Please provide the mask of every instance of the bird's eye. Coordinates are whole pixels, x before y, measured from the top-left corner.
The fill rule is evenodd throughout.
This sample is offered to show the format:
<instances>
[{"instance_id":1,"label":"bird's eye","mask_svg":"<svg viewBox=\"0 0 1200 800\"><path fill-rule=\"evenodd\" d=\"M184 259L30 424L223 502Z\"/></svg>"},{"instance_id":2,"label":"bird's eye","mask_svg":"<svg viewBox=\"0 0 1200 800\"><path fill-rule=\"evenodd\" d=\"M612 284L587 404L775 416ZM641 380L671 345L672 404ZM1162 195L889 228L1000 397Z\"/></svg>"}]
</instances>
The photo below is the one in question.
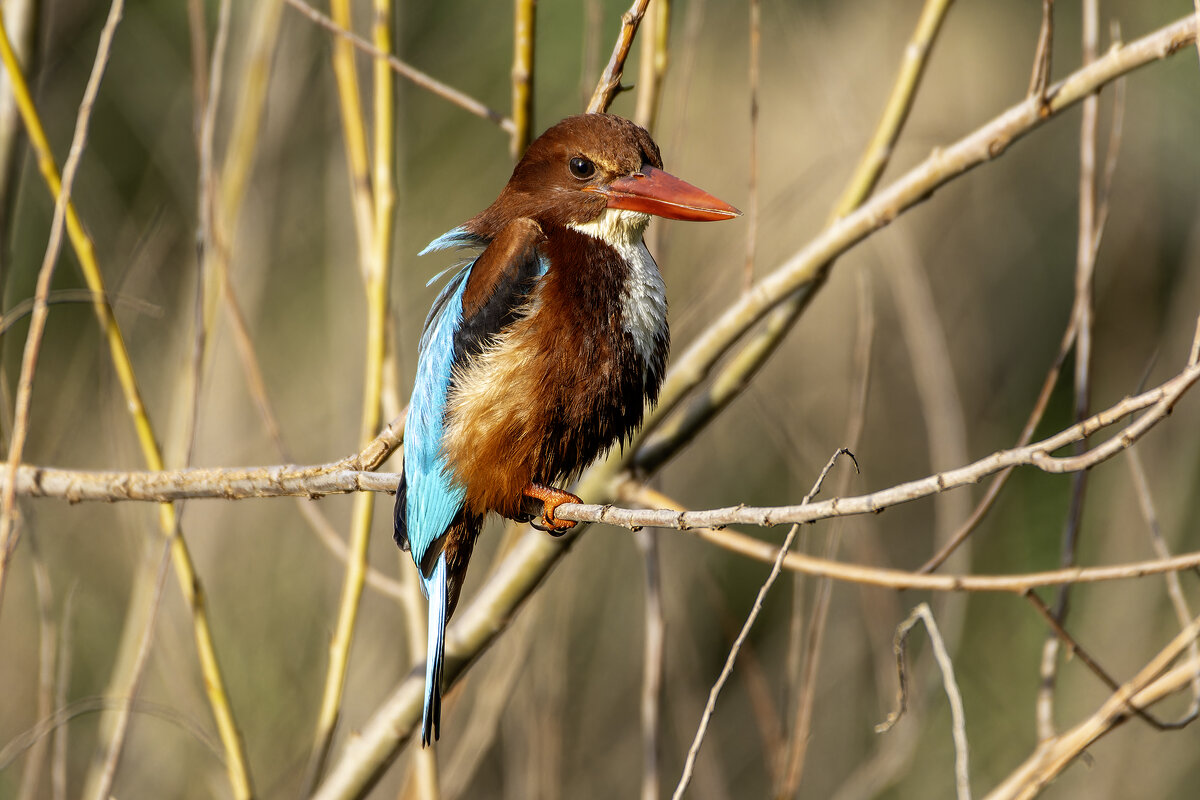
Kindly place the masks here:
<instances>
[{"instance_id":1,"label":"bird's eye","mask_svg":"<svg viewBox=\"0 0 1200 800\"><path fill-rule=\"evenodd\" d=\"M569 168L573 176L579 179L584 180L592 177L595 173L596 169L593 162L585 158L576 156L570 159L569 164Z\"/></svg>"}]
</instances>

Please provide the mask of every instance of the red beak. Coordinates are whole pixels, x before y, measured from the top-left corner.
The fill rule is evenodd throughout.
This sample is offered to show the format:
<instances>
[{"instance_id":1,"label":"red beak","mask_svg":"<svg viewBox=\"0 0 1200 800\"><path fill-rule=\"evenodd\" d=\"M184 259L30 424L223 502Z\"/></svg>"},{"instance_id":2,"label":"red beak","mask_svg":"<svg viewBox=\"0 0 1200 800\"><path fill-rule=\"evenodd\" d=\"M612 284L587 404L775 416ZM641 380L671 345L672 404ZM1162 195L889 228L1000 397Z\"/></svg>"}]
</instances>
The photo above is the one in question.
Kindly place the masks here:
<instances>
[{"instance_id":1,"label":"red beak","mask_svg":"<svg viewBox=\"0 0 1200 800\"><path fill-rule=\"evenodd\" d=\"M585 191L592 191L606 196L608 208L628 210L651 214L670 219L689 221L717 221L731 219L741 215L739 210L696 187L664 171L645 164L639 172L615 180L606 187L587 187Z\"/></svg>"}]
</instances>

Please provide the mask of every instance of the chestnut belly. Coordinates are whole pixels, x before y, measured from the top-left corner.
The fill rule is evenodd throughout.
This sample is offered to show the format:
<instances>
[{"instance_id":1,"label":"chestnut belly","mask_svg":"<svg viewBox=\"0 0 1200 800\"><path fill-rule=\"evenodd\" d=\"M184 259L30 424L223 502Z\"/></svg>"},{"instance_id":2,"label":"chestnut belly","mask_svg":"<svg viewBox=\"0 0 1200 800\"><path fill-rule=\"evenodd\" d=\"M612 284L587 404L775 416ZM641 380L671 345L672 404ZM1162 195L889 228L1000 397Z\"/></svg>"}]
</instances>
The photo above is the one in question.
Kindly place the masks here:
<instances>
[{"instance_id":1,"label":"chestnut belly","mask_svg":"<svg viewBox=\"0 0 1200 800\"><path fill-rule=\"evenodd\" d=\"M582 330L574 326L538 326L528 317L510 328L455 373L448 397L443 447L453 476L466 490L465 509L473 515L495 511L507 517L520 517L522 490L533 482L550 485L573 480L585 467L619 441L629 437L642 419L645 403L657 396L660 370L648 368L631 335L618 324Z\"/></svg>"}]
</instances>

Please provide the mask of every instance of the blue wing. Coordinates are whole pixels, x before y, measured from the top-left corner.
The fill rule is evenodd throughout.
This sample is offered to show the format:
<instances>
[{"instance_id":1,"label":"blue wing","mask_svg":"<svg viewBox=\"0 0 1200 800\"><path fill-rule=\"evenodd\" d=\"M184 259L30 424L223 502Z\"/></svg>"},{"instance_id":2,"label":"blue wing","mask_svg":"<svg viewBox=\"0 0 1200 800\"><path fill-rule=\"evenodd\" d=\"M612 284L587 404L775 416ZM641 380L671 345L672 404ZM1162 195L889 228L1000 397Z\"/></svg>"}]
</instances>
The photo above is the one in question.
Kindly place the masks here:
<instances>
[{"instance_id":1,"label":"blue wing","mask_svg":"<svg viewBox=\"0 0 1200 800\"><path fill-rule=\"evenodd\" d=\"M454 337L462 321L462 297L470 272L470 263L459 270L438 295L425 322L419 345L417 374L406 421L404 470L395 508L395 536L398 543L406 544L420 573L422 591L429 601L425 690L421 744L427 745L439 735L445 628L447 612L447 563L442 549L445 532L463 505L466 490L452 477L441 453L445 406L454 360ZM451 235L436 240L431 247Z\"/></svg>"},{"instance_id":2,"label":"blue wing","mask_svg":"<svg viewBox=\"0 0 1200 800\"><path fill-rule=\"evenodd\" d=\"M422 743L427 746L439 733L446 622L453 609L466 567L464 563L451 569L445 551L447 531L463 509L467 489L456 479L442 452L447 397L456 365L471 357L520 313L538 280L546 273L547 264L536 248L542 231L533 222L525 221L510 225L491 243L459 227L441 236L421 253L454 247L487 246L481 256L461 267L438 295L426 319L419 345L417 373L406 422L404 467L395 505L395 539L402 548L408 549L420 573L422 590L428 600L428 633ZM476 516L471 540L479 528ZM464 314L464 298L469 296L469 306Z\"/></svg>"},{"instance_id":3,"label":"blue wing","mask_svg":"<svg viewBox=\"0 0 1200 800\"><path fill-rule=\"evenodd\" d=\"M395 516L395 538L400 546L409 549L424 578L430 577L446 530L463 505L467 489L456 481L441 452L446 403L455 367L479 352L494 335L517 319L538 282L546 273L548 265L538 246L543 232L530 220L513 221L490 242L459 226L434 240L422 253L457 247L484 247L479 257L460 268L438 295L427 317L419 345L417 374L406 422L404 476L398 491Z\"/></svg>"},{"instance_id":4,"label":"blue wing","mask_svg":"<svg viewBox=\"0 0 1200 800\"><path fill-rule=\"evenodd\" d=\"M397 538L406 537L414 561L421 569L423 578L431 576L438 542L463 504L466 490L451 475L441 453L446 397L449 389L455 353L454 337L462 322L462 296L470 271L468 264L454 275L438 296L427 318L420 341L416 380L410 401L405 430L404 493L397 497Z\"/></svg>"}]
</instances>

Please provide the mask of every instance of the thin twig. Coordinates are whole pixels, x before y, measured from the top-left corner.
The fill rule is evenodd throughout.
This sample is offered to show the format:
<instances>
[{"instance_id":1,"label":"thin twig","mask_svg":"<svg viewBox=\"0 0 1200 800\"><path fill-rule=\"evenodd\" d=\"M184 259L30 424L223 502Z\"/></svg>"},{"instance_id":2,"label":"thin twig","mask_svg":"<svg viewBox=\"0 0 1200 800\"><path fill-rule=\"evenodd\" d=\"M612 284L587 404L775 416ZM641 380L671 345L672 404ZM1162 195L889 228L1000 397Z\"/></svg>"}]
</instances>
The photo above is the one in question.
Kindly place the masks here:
<instances>
[{"instance_id":1,"label":"thin twig","mask_svg":"<svg viewBox=\"0 0 1200 800\"><path fill-rule=\"evenodd\" d=\"M75 594L73 586L67 593L63 604L57 648L57 663L54 708L61 709L66 707L69 693L72 658L72 645L71 631ZM67 800L68 725L60 725L55 728L53 736L53 753L51 767L51 787L53 800Z\"/></svg>"},{"instance_id":2,"label":"thin twig","mask_svg":"<svg viewBox=\"0 0 1200 800\"><path fill-rule=\"evenodd\" d=\"M1052 68L1053 30L1053 0L1042 0L1042 19L1035 53L1033 69L1027 94L1036 99L1040 106L1045 106Z\"/></svg>"},{"instance_id":3,"label":"thin twig","mask_svg":"<svg viewBox=\"0 0 1200 800\"><path fill-rule=\"evenodd\" d=\"M659 764L661 695L665 658L665 620L662 597L661 565L656 530L644 529L636 534L637 546L643 557L645 598L645 623L643 657L643 677L640 709L642 736L643 763L641 789L641 800L656 800L659 796Z\"/></svg>"},{"instance_id":4,"label":"thin twig","mask_svg":"<svg viewBox=\"0 0 1200 800\"><path fill-rule=\"evenodd\" d=\"M77 717L104 711L113 707L119 701L103 696L82 698L62 707L49 718L41 720L0 748L0 771L7 769L16 757L28 749L39 739L55 732ZM203 746L204 750L215 759L221 759L220 744L209 737L206 730L192 719L173 708L156 703L138 700L135 710L139 713L155 717L169 722L188 733L190 737Z\"/></svg>"},{"instance_id":5,"label":"thin twig","mask_svg":"<svg viewBox=\"0 0 1200 800\"><path fill-rule=\"evenodd\" d=\"M582 33L579 96L580 107L586 108L597 80L598 62L602 36L602 5L600 0L584 0L584 23Z\"/></svg>"},{"instance_id":6,"label":"thin twig","mask_svg":"<svg viewBox=\"0 0 1200 800\"><path fill-rule=\"evenodd\" d=\"M1119 691L1120 685L1068 632L1054 614L1052 609L1048 607L1034 591L1030 590L1024 594L1051 630L1053 636L1065 645L1069 654L1078 657L1093 674L1112 691ZM1173 722L1164 722L1143 709L1131 707L1130 711L1156 730L1162 731L1180 729L1190 724L1197 716L1189 710L1180 720Z\"/></svg>"},{"instance_id":7,"label":"thin twig","mask_svg":"<svg viewBox=\"0 0 1200 800\"><path fill-rule=\"evenodd\" d=\"M993 477L980 501L964 523L920 569L921 573L930 573L939 568L973 532L988 514L1013 471L1013 468L1005 468ZM1076 320L1072 317L1064 334L1054 361L1048 370L1028 418L1014 446L1020 448L1028 444L1044 415L1066 359L1074 343Z\"/></svg>"},{"instance_id":8,"label":"thin twig","mask_svg":"<svg viewBox=\"0 0 1200 800\"><path fill-rule=\"evenodd\" d=\"M232 3L228 0L222 0L218 13L218 24L211 56L211 67L206 67L203 56L194 51L193 67L197 69L194 79L200 96L196 114L200 117L197 129L198 140L197 197L198 234L194 336L190 375L191 399L183 429L187 431L187 455L185 466L190 464L199 417L206 353L212 328L204 312L211 302L205 295L218 283L208 275L213 270L210 255L219 253L217 260L222 263L228 250L217 231L217 206L214 146L216 119L222 92L225 59L229 36ZM203 31L196 31L195 26L204 24L202 7L192 16L194 44L199 39L199 47L206 47Z\"/></svg>"},{"instance_id":9,"label":"thin twig","mask_svg":"<svg viewBox=\"0 0 1200 800\"><path fill-rule=\"evenodd\" d=\"M374 59L373 88L374 130L370 194L364 176L366 165L350 161L352 183L357 198L356 209L371 211L369 231L360 230L360 254L367 305L365 356L360 441L368 444L380 428L390 280L389 268L394 232L395 99L393 79L384 55ZM373 493L358 493L351 514L350 538L336 625L329 646L329 661L306 785L310 793L320 779L340 714L351 649L367 574L367 556L375 497ZM365 120L358 96L353 60L347 51L347 58L335 58L348 148L364 134ZM391 0L374 0L373 29L374 45L383 55L392 51ZM339 1L335 7L335 19L345 27L349 24L349 4Z\"/></svg>"},{"instance_id":10,"label":"thin twig","mask_svg":"<svg viewBox=\"0 0 1200 800\"><path fill-rule=\"evenodd\" d=\"M160 533L173 541L173 560L177 577L189 609L206 691L226 752L227 771L236 796L248 796L251 792L241 737L231 711L213 646L201 585L182 536L174 536L175 516L170 506L162 505L158 512ZM106 340L126 406L134 423L144 460L153 471L163 469L162 455L147 413L121 330L106 299L107 294L91 240L70 201L65 201L65 227L93 300L93 309ZM38 167L55 198L61 194L61 181L47 137L19 67L6 58L6 64L30 142L38 158ZM128 676L117 671L112 680L113 695L122 696L128 694ZM108 746L111 728L101 727L101 749ZM3 570L4 552L0 551L0 574ZM123 652L117 663L126 663ZM133 642L132 637L124 637L123 642Z\"/></svg>"},{"instance_id":11,"label":"thin twig","mask_svg":"<svg viewBox=\"0 0 1200 800\"><path fill-rule=\"evenodd\" d=\"M1032 755L987 796L987 800L1003 800L1032 798L1089 746L1129 718L1131 708L1146 708L1166 697L1187 687L1200 667L1200 662L1192 660L1171 669L1170 665L1200 635L1200 617L1192 622L1152 659L1131 680L1124 684L1105 701L1095 713L1069 730L1039 744Z\"/></svg>"},{"instance_id":12,"label":"thin twig","mask_svg":"<svg viewBox=\"0 0 1200 800\"><path fill-rule=\"evenodd\" d=\"M749 0L749 72L747 89L749 104L749 148L747 172L748 190L748 200L746 214L746 247L742 291L749 291L753 284L758 230L758 179L759 175L758 152L759 86L759 71L761 36L761 13L760 0Z\"/></svg>"},{"instance_id":13,"label":"thin twig","mask_svg":"<svg viewBox=\"0 0 1200 800\"><path fill-rule=\"evenodd\" d=\"M927 199L936 189L970 169L997 158L1009 146L1100 87L1134 69L1170 55L1194 41L1196 20L1190 15L1111 52L1051 87L1050 116L1042 116L1028 99L1021 102L953 144L935 150L932 155L859 207L827 228L718 316L682 354L675 358L660 393L659 405L647 418L625 458L636 468L650 472L665 461L732 400L773 349L779 329L788 323L772 315L772 309L790 307L798 291L803 295L827 264L874 231L884 227L912 206ZM770 316L765 328L717 375L710 390L700 392L685 408L678 408L710 374L722 357L740 341L743 335Z\"/></svg>"},{"instance_id":14,"label":"thin twig","mask_svg":"<svg viewBox=\"0 0 1200 800\"><path fill-rule=\"evenodd\" d=\"M732 672L738 654L761 610L767 594L782 571L782 564L799 529L798 525L793 524L779 549L770 573L760 588L750 612L729 653L723 669L712 687L694 738L688 752L680 779L673 794L673 800L680 800L691 779L697 757L715 709L716 700ZM805 502L810 501L819 492L824 480L840 456L850 454L848 450L840 449L831 456L806 497Z\"/></svg>"},{"instance_id":15,"label":"thin twig","mask_svg":"<svg viewBox=\"0 0 1200 800\"><path fill-rule=\"evenodd\" d=\"M1099 108L1099 95L1094 93L1083 100L1080 134L1080 167L1074 304L1072 315L1075 329L1074 418L1077 423L1087 417L1090 404L1091 382L1094 277L1098 243L1100 235L1096 210L1097 192L1096 166ZM1052 632L1044 643L1036 710L1038 735L1042 741L1053 737L1053 703L1057 677L1057 656L1060 639ZM1088 472L1082 471L1073 474L1069 506L1062 536L1060 565L1068 568L1075 562L1086 494ZM1083 0L1082 61L1085 67L1097 59L1099 28L1098 0ZM1069 585L1058 589L1054 607L1054 619L1061 626L1069 610ZM1087 451L1086 438L1073 444L1076 457Z\"/></svg>"},{"instance_id":16,"label":"thin twig","mask_svg":"<svg viewBox=\"0 0 1200 800\"><path fill-rule=\"evenodd\" d=\"M1139 448L1135 447L1129 449L1126 460L1129 466L1134 487L1155 555L1161 559L1171 556L1161 529ZM1173 571L1164 575L1168 596L1174 609L1181 628L1185 628L1194 615L1191 611L1183 591L1179 575ZM1185 717L1193 717L1200 713L1200 672L1191 683L1193 698ZM1200 643L1193 641L1189 646L1189 656L1200 664Z\"/></svg>"},{"instance_id":17,"label":"thin twig","mask_svg":"<svg viewBox=\"0 0 1200 800\"><path fill-rule=\"evenodd\" d=\"M2 603L9 562L17 544L18 532L15 524L16 504L14 480L29 432L33 384L49 311L47 300L62 244L71 192L87 138L93 107L112 49L112 42L124 8L123 0L113 0L97 48L95 60L79 107L69 154L59 183L55 191L55 203L49 238L36 283L35 300L23 351L15 402L14 416L5 469L5 480L0 507L0 603ZM19 105L24 107L27 128L29 116L34 113L32 100L21 76L21 72L0 13L0 51Z\"/></svg>"},{"instance_id":18,"label":"thin twig","mask_svg":"<svg viewBox=\"0 0 1200 800\"><path fill-rule=\"evenodd\" d=\"M163 310L161 306L138 298L109 292L101 300L109 305L124 307L155 318L162 318ZM90 289L57 289L50 292L45 299L47 305L84 303L93 305L97 299ZM26 298L14 304L8 311L0 315L0 334L7 333L10 328L25 317L31 314L37 298Z\"/></svg>"},{"instance_id":19,"label":"thin twig","mask_svg":"<svg viewBox=\"0 0 1200 800\"><path fill-rule=\"evenodd\" d=\"M787 751L781 762L786 766L774 796L782 798L795 797L802 779L810 736L820 661L832 598L833 581L827 578L818 582L807 627L808 638L801 667L796 677L800 687L794 693L796 700L795 723L788 736ZM864 272L860 272L858 282L859 310L854 352L855 385L851 388L843 442L852 453L858 449L865 426L871 374L871 360L876 322L874 308ZM842 533L841 527L835 527L829 536L824 557L831 560L837 557ZM853 474L848 470L843 472L835 491L842 496L848 491ZM793 625L793 631L802 627L797 620Z\"/></svg>"},{"instance_id":20,"label":"thin twig","mask_svg":"<svg viewBox=\"0 0 1200 800\"><path fill-rule=\"evenodd\" d=\"M671 0L657 0L649 9L649 15L643 23L639 71L634 119L640 126L653 133L656 129L661 104L662 88L669 62L669 33L671 14Z\"/></svg>"},{"instance_id":21,"label":"thin twig","mask_svg":"<svg viewBox=\"0 0 1200 800\"><path fill-rule=\"evenodd\" d=\"M5 235L4 247L11 247L17 227L12 224L13 199L18 191L23 162L21 156L23 145L21 134L22 123L13 92L6 70L0 69L0 232ZM37 0L9 0L2 5L9 36L18 61L27 75L36 73L36 65L39 22L45 11L45 4ZM7 264L0 262L0 281L8 281Z\"/></svg>"},{"instance_id":22,"label":"thin twig","mask_svg":"<svg viewBox=\"0 0 1200 800\"><path fill-rule=\"evenodd\" d=\"M605 113L615 97L623 88L620 83L625 63L634 37L645 13L649 0L634 0L633 4L622 16L622 26L608 63L587 106L588 113Z\"/></svg>"},{"instance_id":23,"label":"thin twig","mask_svg":"<svg viewBox=\"0 0 1200 800\"><path fill-rule=\"evenodd\" d=\"M228 0L221 0L218 12L218 21L208 73L212 78L206 81L203 74L197 74L196 81L206 87L199 106L198 147L199 156L198 173L198 207L201 263L203 266L206 254L211 251L216 237L214 226L215 182L217 177L215 168L214 143L216 119L220 101L223 82L225 57L228 44L232 3ZM202 25L203 16L201 12L200 19Z\"/></svg>"},{"instance_id":24,"label":"thin twig","mask_svg":"<svg viewBox=\"0 0 1200 800\"><path fill-rule=\"evenodd\" d=\"M1121 144L1123 140L1123 124L1125 112L1126 79L1120 78L1114 82L1113 90L1112 117L1110 123L1103 182L1098 192L1096 222L1094 227L1095 237L1092 243L1092 259L1096 259L1111 207L1112 188ZM1121 40L1120 24L1115 19L1110 26L1110 37L1114 46L1120 46Z\"/></svg>"},{"instance_id":25,"label":"thin twig","mask_svg":"<svg viewBox=\"0 0 1200 800\"><path fill-rule=\"evenodd\" d=\"M26 535L32 568L38 614L38 666L36 704L38 718L48 718L53 711L55 698L57 646L61 640L54 617L52 584L45 560L38 546L37 538L32 527ZM31 800L39 796L38 790L50 741L41 739L30 748L22 772L17 800Z\"/></svg>"},{"instance_id":26,"label":"thin twig","mask_svg":"<svg viewBox=\"0 0 1200 800\"><path fill-rule=\"evenodd\" d=\"M150 654L156 618L161 602L171 554L170 540L163 543L162 554L159 559L150 609L138 646L132 669L128 695L118 699L115 729L111 736L111 744L106 753L97 779L93 785L92 800L108 800L112 795L112 788L123 749L123 745L134 705ZM253 793L242 796L250 797Z\"/></svg>"},{"instance_id":27,"label":"thin twig","mask_svg":"<svg viewBox=\"0 0 1200 800\"><path fill-rule=\"evenodd\" d=\"M485 105L466 94L443 83L406 63L351 31L344 25L317 10L302 0L285 0L289 5L318 25L375 59L383 59L394 72L418 86L444 99L476 116L494 123L507 133L512 134L515 126L511 119Z\"/></svg>"},{"instance_id":28,"label":"thin twig","mask_svg":"<svg viewBox=\"0 0 1200 800\"><path fill-rule=\"evenodd\" d=\"M1200 0L1194 0L1195 14L1195 21L1197 29L1200 29ZM1200 56L1200 36L1195 41L1196 49L1197 47L1198 56Z\"/></svg>"},{"instance_id":29,"label":"thin twig","mask_svg":"<svg viewBox=\"0 0 1200 800\"><path fill-rule=\"evenodd\" d=\"M208 42L205 4L200 0L187 0L187 13L192 79L192 100L194 132L197 137L197 151L201 146L203 119L203 112L209 95L208 80Z\"/></svg>"},{"instance_id":30,"label":"thin twig","mask_svg":"<svg viewBox=\"0 0 1200 800\"><path fill-rule=\"evenodd\" d=\"M908 698L907 687L906 652L909 635L919 620L924 622L943 680L943 684L950 706L955 757L956 796L961 800L967 800L971 797L968 758L969 747L965 727L965 713L962 699L954 674L953 665L938 627L928 604L922 601L897 628L894 643L899 685L896 711L890 712L886 720L875 727L876 733L885 733L891 730L906 711Z\"/></svg>"}]
</instances>

